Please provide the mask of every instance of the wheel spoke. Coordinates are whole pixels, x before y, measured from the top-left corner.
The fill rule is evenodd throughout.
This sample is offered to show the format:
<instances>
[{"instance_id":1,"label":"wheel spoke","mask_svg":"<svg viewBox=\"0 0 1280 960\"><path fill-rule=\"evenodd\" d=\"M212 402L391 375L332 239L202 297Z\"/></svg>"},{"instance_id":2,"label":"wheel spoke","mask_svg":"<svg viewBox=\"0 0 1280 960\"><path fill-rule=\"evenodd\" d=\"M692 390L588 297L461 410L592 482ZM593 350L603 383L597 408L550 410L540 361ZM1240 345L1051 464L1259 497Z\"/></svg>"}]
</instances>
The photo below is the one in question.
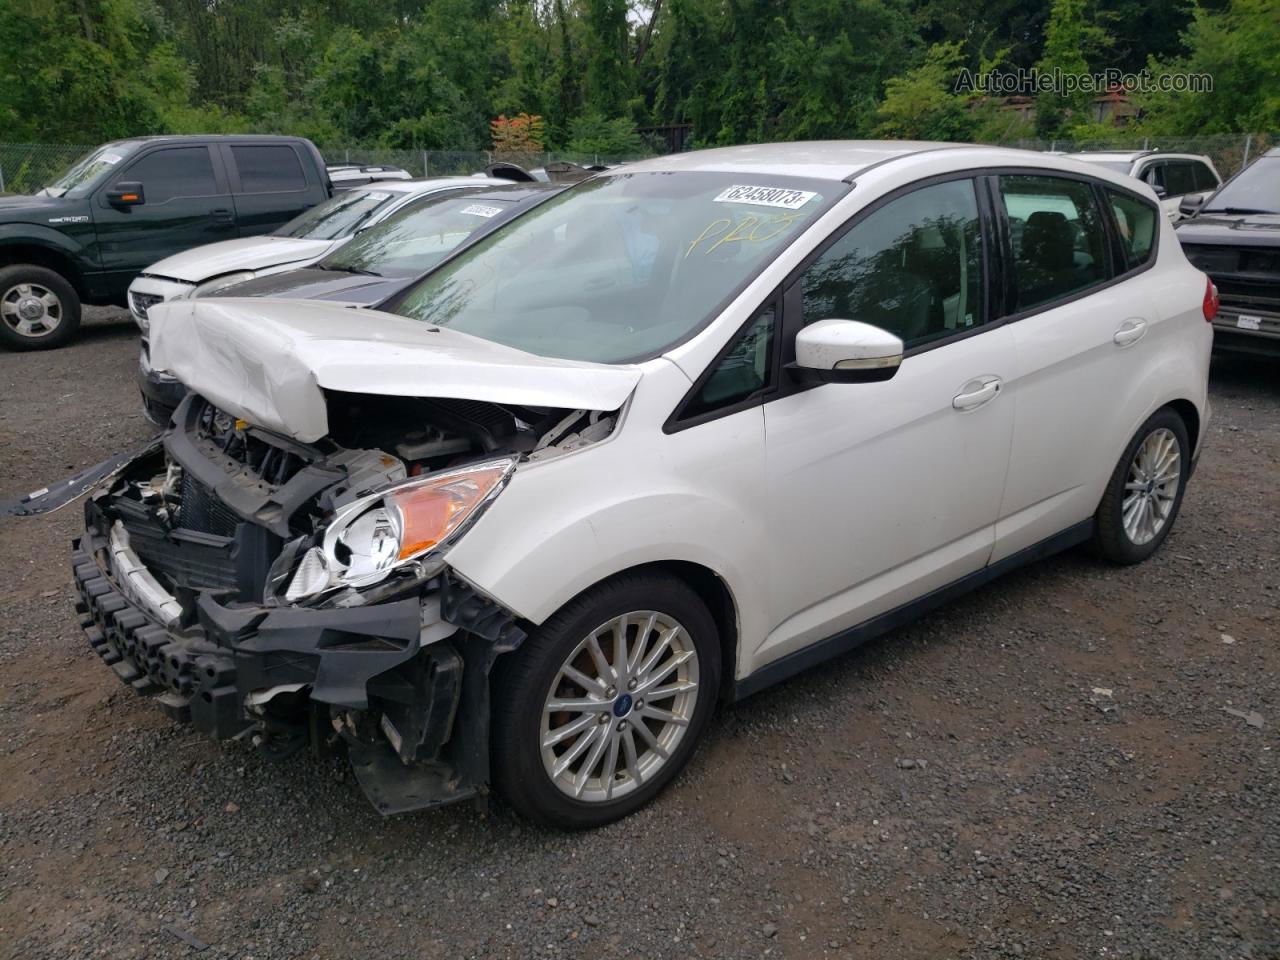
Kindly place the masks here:
<instances>
[{"instance_id":1,"label":"wheel spoke","mask_svg":"<svg viewBox=\"0 0 1280 960\"><path fill-rule=\"evenodd\" d=\"M603 698L606 694L607 685L598 679L590 677L568 663L561 671L564 676L588 692Z\"/></svg>"},{"instance_id":2,"label":"wheel spoke","mask_svg":"<svg viewBox=\"0 0 1280 960\"><path fill-rule=\"evenodd\" d=\"M637 785L642 784L644 779L640 769L632 728L622 731L622 745L628 771Z\"/></svg>"},{"instance_id":3,"label":"wheel spoke","mask_svg":"<svg viewBox=\"0 0 1280 960\"><path fill-rule=\"evenodd\" d=\"M637 671L638 676L647 680L649 673L676 639L681 631L680 627L675 627L662 634L652 650Z\"/></svg>"},{"instance_id":4,"label":"wheel spoke","mask_svg":"<svg viewBox=\"0 0 1280 960\"><path fill-rule=\"evenodd\" d=\"M591 772L599 765L602 754L608 746L610 739L607 732L608 728L600 727L592 748L586 759L580 768L574 783L574 797L580 797L588 781Z\"/></svg>"},{"instance_id":5,"label":"wheel spoke","mask_svg":"<svg viewBox=\"0 0 1280 960\"><path fill-rule=\"evenodd\" d=\"M645 694L646 701L650 702L660 699L664 699L695 690L699 684L692 681L679 681L668 685L652 689Z\"/></svg>"},{"instance_id":6,"label":"wheel spoke","mask_svg":"<svg viewBox=\"0 0 1280 960\"><path fill-rule=\"evenodd\" d=\"M640 712L641 716L647 718L673 724L677 726L687 726L689 722L687 718L680 716L668 711L646 705Z\"/></svg>"},{"instance_id":7,"label":"wheel spoke","mask_svg":"<svg viewBox=\"0 0 1280 960\"><path fill-rule=\"evenodd\" d=\"M664 663L660 671L651 676L647 676L637 692L645 691L658 685L680 667L694 656L694 650L688 650L671 658Z\"/></svg>"},{"instance_id":8,"label":"wheel spoke","mask_svg":"<svg viewBox=\"0 0 1280 960\"><path fill-rule=\"evenodd\" d=\"M590 729L583 733L568 751L559 757L554 768L553 777L558 777L568 769L572 764L602 732L604 725L596 724Z\"/></svg>"},{"instance_id":9,"label":"wheel spoke","mask_svg":"<svg viewBox=\"0 0 1280 960\"><path fill-rule=\"evenodd\" d=\"M587 649L592 659L599 677L604 678L609 678L611 682L616 681L617 677L600 647L598 636L592 635L586 642Z\"/></svg>"},{"instance_id":10,"label":"wheel spoke","mask_svg":"<svg viewBox=\"0 0 1280 960\"><path fill-rule=\"evenodd\" d=\"M617 768L617 763L620 747L621 733L616 731L609 736L608 751L601 772L601 778L603 783L606 800L611 799Z\"/></svg>"},{"instance_id":11,"label":"wheel spoke","mask_svg":"<svg viewBox=\"0 0 1280 960\"><path fill-rule=\"evenodd\" d=\"M648 748L664 760L669 756L668 752L663 748L653 733L643 722L638 720L632 725L632 729L647 743Z\"/></svg>"},{"instance_id":12,"label":"wheel spoke","mask_svg":"<svg viewBox=\"0 0 1280 960\"><path fill-rule=\"evenodd\" d=\"M599 713L609 710L612 706L611 701L592 698L582 698L580 699L558 699L548 700L544 708L546 713L563 712Z\"/></svg>"},{"instance_id":13,"label":"wheel spoke","mask_svg":"<svg viewBox=\"0 0 1280 960\"><path fill-rule=\"evenodd\" d=\"M624 615L613 622L612 626L613 644L613 658L612 665L613 675L620 680L626 678L629 659L627 644L627 635L628 617Z\"/></svg>"},{"instance_id":14,"label":"wheel spoke","mask_svg":"<svg viewBox=\"0 0 1280 960\"><path fill-rule=\"evenodd\" d=\"M577 719L561 726L549 732L541 741L544 748L553 746L576 734L590 726L599 722L596 716L585 714Z\"/></svg>"},{"instance_id":15,"label":"wheel spoke","mask_svg":"<svg viewBox=\"0 0 1280 960\"><path fill-rule=\"evenodd\" d=\"M650 613L640 628L638 629L634 651L627 664L627 674L634 677L639 660L643 656L648 638L651 634L657 619L657 613Z\"/></svg>"}]
</instances>

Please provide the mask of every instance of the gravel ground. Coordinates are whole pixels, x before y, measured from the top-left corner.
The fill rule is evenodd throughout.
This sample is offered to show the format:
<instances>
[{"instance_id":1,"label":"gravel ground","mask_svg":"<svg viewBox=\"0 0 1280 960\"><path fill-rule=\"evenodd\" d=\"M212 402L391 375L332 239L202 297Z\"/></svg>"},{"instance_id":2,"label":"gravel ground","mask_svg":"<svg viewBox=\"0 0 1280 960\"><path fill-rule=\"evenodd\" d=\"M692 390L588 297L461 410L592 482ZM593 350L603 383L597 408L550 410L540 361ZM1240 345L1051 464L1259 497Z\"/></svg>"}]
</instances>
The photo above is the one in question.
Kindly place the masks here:
<instances>
[{"instance_id":1,"label":"gravel ground","mask_svg":"<svg viewBox=\"0 0 1280 960\"><path fill-rule=\"evenodd\" d=\"M86 647L74 624L67 543L80 524L77 507L37 520L0 519L0 927L0 957L35 958L639 957L1280 958L1280 643L1280 380L1275 363L1217 362L1213 377L1214 425L1176 528L1161 553L1140 568L1112 568L1074 551L1014 574L828 666L720 712L693 766L658 802L629 820L587 835L535 830L496 803L487 817L469 806L380 820L339 763L306 758L268 765L251 748L198 738L125 689ZM35 488L149 436L133 386L134 330L119 311L99 311L74 347L47 354L0 354L0 494Z\"/></svg>"}]
</instances>

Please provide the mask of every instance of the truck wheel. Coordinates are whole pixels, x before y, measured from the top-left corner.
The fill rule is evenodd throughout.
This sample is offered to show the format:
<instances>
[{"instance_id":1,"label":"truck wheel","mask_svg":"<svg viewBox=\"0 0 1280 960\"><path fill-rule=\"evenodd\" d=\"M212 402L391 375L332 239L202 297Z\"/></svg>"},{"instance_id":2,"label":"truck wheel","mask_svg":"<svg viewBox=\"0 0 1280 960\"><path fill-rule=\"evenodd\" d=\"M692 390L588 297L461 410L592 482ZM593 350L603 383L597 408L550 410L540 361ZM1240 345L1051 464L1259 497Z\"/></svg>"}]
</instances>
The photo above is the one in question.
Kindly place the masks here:
<instances>
[{"instance_id":1,"label":"truck wheel","mask_svg":"<svg viewBox=\"0 0 1280 960\"><path fill-rule=\"evenodd\" d=\"M493 677L492 720L492 770L495 787L518 812L533 820L564 828L593 828L625 816L650 801L685 767L714 709L719 683L719 645L714 620L696 593L678 579L659 574L637 573L619 576L582 594L549 619L514 653L499 661Z\"/></svg>"},{"instance_id":2,"label":"truck wheel","mask_svg":"<svg viewBox=\"0 0 1280 960\"><path fill-rule=\"evenodd\" d=\"M0 269L0 343L12 350L39 350L60 347L70 341L80 326L81 304L74 287L58 273L43 267L26 264L19 264Z\"/></svg>"}]
</instances>

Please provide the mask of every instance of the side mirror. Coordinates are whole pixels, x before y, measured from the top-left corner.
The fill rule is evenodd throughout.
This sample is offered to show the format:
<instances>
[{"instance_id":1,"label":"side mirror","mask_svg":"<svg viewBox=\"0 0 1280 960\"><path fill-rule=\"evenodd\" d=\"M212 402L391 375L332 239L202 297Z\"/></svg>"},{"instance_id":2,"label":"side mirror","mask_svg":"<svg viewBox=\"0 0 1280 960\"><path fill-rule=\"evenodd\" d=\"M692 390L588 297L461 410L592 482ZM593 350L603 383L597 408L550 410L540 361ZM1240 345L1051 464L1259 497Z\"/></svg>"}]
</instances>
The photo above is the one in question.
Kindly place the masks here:
<instances>
[{"instance_id":1,"label":"side mirror","mask_svg":"<svg viewBox=\"0 0 1280 960\"><path fill-rule=\"evenodd\" d=\"M145 203L145 196L143 187L140 182L128 182L122 181L115 184L106 192L106 201L112 205L121 207L141 205Z\"/></svg>"},{"instance_id":2,"label":"side mirror","mask_svg":"<svg viewBox=\"0 0 1280 960\"><path fill-rule=\"evenodd\" d=\"M791 368L801 379L824 383L858 383L884 381L895 375L903 359L904 343L899 337L878 327L854 320L826 319L807 326L797 333L795 345L796 359Z\"/></svg>"},{"instance_id":3,"label":"side mirror","mask_svg":"<svg viewBox=\"0 0 1280 960\"><path fill-rule=\"evenodd\" d=\"M1186 217L1194 216L1198 212L1205 202L1205 195L1189 195L1181 200L1178 209L1180 214Z\"/></svg>"}]
</instances>

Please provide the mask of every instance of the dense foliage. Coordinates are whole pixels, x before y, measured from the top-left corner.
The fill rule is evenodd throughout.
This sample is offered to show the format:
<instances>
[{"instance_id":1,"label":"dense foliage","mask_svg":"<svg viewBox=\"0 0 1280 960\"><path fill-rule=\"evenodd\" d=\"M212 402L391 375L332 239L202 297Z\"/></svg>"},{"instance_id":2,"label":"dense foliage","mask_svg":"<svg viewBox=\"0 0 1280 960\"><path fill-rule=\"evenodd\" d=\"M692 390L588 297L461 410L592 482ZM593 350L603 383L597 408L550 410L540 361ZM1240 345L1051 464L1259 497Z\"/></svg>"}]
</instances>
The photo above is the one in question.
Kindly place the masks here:
<instances>
[{"instance_id":1,"label":"dense foliage","mask_svg":"<svg viewBox=\"0 0 1280 960\"><path fill-rule=\"evenodd\" d=\"M1037 67L1075 72L1106 69L1210 72L1216 80L1213 93L1147 95L1140 124L1161 135L1280 130L1280 8L1269 0L1051 0L995 0L979 9L949 0L531 0L5 0L0 5L0 140L85 142L160 131L253 131L299 133L323 142L428 149L474 149L490 146L494 117L541 116L540 142L551 148L607 153L630 152L644 146L636 129L688 124L695 144L876 135L942 139L1004 139L1033 134L1026 123L991 100L954 90L958 72ZM1035 135L1063 137L1088 125L1089 96L1038 95Z\"/></svg>"}]
</instances>

